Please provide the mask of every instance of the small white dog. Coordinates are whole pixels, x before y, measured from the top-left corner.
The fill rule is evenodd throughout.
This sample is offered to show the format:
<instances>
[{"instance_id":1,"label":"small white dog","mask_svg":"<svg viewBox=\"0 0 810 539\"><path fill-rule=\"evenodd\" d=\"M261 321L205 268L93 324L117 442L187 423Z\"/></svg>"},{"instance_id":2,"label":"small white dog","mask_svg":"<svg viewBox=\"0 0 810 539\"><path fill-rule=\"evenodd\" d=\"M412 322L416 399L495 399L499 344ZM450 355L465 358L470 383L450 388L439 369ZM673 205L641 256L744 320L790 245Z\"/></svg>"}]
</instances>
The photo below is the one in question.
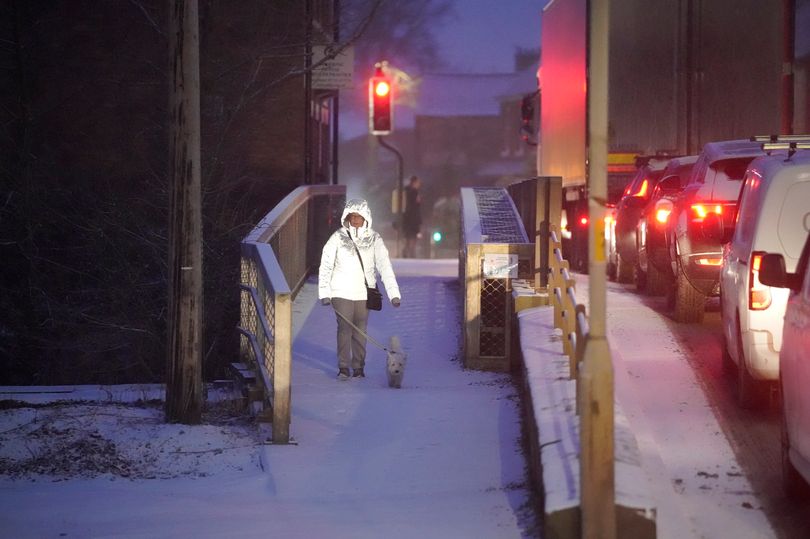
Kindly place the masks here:
<instances>
[{"instance_id":1,"label":"small white dog","mask_svg":"<svg viewBox=\"0 0 810 539\"><path fill-rule=\"evenodd\" d=\"M407 360L407 354L401 348L400 342L397 336L390 337L390 345L387 357L387 375L389 387L397 388L401 388L404 370Z\"/></svg>"}]
</instances>

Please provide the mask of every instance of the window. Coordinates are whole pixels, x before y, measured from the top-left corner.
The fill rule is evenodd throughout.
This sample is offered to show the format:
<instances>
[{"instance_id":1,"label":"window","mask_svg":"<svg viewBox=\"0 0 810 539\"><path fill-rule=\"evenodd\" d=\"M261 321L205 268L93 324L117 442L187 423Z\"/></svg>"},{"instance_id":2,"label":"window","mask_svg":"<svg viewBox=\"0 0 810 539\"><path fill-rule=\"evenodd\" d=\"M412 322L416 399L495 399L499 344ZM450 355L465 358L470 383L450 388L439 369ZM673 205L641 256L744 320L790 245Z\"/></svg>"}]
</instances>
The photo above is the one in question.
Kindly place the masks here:
<instances>
[{"instance_id":1,"label":"window","mask_svg":"<svg viewBox=\"0 0 810 539\"><path fill-rule=\"evenodd\" d=\"M714 183L712 197L715 200L737 200L739 196L742 181L748 164L753 160L753 156L746 158L730 159L720 161L713 163L711 168L715 171Z\"/></svg>"},{"instance_id":2,"label":"window","mask_svg":"<svg viewBox=\"0 0 810 539\"><path fill-rule=\"evenodd\" d=\"M734 240L734 244L750 246L753 239L760 207L762 200L762 191L761 187L762 179L756 172L751 172L747 175L740 194L740 199L736 225L736 232Z\"/></svg>"}]
</instances>

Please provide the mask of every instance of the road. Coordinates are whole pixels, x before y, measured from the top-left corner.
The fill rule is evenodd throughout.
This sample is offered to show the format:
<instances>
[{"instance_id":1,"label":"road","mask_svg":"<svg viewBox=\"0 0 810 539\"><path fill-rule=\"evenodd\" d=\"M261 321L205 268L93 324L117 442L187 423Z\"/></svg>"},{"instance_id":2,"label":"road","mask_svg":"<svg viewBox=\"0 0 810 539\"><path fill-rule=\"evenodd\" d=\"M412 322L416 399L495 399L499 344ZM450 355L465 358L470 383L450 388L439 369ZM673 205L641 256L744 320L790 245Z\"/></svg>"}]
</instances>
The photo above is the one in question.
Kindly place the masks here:
<instances>
[{"instance_id":1,"label":"road","mask_svg":"<svg viewBox=\"0 0 810 539\"><path fill-rule=\"evenodd\" d=\"M733 497L722 510L739 513L739 507L749 509L751 514L761 509L773 529L764 534L784 538L810 538L810 521L807 517L808 501L787 498L782 492L779 432L780 416L778 397L774 395L770 406L756 411L743 410L736 403L736 373L723 372L722 364L719 301L709 300L703 324L678 324L669 317L665 298L644 296L636 293L633 286L609 283L608 300L608 329L612 347L618 356L617 367L626 369L640 406L649 421L655 422L668 412L652 411L655 406L668 406L671 422L682 426L651 426L663 462L671 469L679 457L671 455L668 440L676 440L702 457L691 471L703 482L696 488L716 495L721 492ZM711 429L716 424L725 436L740 469L722 470L722 456L713 454L721 444L715 444L704 458L703 446L699 438L701 427ZM705 530L722 529L722 516L706 516L691 502L686 509L696 523L696 535L705 537ZM673 478L673 487L680 495L690 489L688 474L681 465L683 477ZM682 377L674 369L685 360L692 379L680 384ZM730 484L735 475L743 475L749 486L741 487ZM706 407L705 401L713 419L703 410L706 420L689 408ZM708 480L717 476L728 481L715 484ZM577 290L581 299L587 298L587 290ZM617 392L622 389L621 377L617 374ZM657 378L672 378L666 383L657 384ZM755 501L746 498L746 494L755 496ZM714 517L718 522L708 523Z\"/></svg>"},{"instance_id":2,"label":"road","mask_svg":"<svg viewBox=\"0 0 810 539\"><path fill-rule=\"evenodd\" d=\"M690 365L702 385L720 424L778 536L782 538L810 538L810 521L807 517L808 501L788 498L782 491L781 476L780 433L781 414L778 395L774 390L768 406L758 410L745 410L737 405L736 372L725 372L722 367L721 352L722 343L719 304L709 302L710 311L701 325L673 324L673 333L682 344Z\"/></svg>"}]
</instances>

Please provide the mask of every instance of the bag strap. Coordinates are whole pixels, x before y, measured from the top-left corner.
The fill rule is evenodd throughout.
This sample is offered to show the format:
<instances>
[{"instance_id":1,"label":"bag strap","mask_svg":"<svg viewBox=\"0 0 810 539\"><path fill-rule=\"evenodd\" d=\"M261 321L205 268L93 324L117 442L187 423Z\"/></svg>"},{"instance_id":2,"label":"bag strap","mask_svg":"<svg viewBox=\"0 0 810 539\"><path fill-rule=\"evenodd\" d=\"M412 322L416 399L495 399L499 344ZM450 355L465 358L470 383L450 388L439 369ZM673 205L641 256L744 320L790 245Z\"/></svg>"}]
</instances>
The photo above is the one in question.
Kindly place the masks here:
<instances>
[{"instance_id":1,"label":"bag strap","mask_svg":"<svg viewBox=\"0 0 810 539\"><path fill-rule=\"evenodd\" d=\"M365 283L367 288L369 288L368 285L365 272L363 261L361 255L357 246L353 239L352 240L351 235L347 230L347 233L353 245L361 265L361 267L363 271L364 283ZM375 289L376 287L376 282L375 284Z\"/></svg>"}]
</instances>

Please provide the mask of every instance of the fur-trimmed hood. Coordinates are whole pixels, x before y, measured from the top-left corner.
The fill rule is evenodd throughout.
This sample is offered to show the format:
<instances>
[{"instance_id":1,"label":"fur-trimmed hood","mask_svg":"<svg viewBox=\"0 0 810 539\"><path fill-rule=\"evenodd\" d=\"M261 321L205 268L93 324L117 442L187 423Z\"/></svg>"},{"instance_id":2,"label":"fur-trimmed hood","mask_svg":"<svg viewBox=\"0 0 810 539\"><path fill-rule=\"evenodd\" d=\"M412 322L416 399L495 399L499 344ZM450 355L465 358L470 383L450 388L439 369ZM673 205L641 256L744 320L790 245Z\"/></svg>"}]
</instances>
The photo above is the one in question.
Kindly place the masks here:
<instances>
[{"instance_id":1,"label":"fur-trimmed hood","mask_svg":"<svg viewBox=\"0 0 810 539\"><path fill-rule=\"evenodd\" d=\"M372 218L368 203L362 199L352 199L347 202L341 217L342 226L331 235L323 248L319 273L319 298L342 298L357 301L367 299L367 287L375 287L378 273L381 278L389 299L400 298L400 292L389 257L388 251L381 236L371 228ZM352 213L358 213L365 221L361 227L356 228L349 226L348 217Z\"/></svg>"},{"instance_id":2,"label":"fur-trimmed hood","mask_svg":"<svg viewBox=\"0 0 810 539\"><path fill-rule=\"evenodd\" d=\"M372 218L370 209L366 200L362 199L350 199L346 204L342 214L341 220L342 226L350 232L353 238L359 239L367 237L372 229ZM358 229L352 229L347 218L352 213L360 214L365 221L362 227Z\"/></svg>"}]
</instances>

